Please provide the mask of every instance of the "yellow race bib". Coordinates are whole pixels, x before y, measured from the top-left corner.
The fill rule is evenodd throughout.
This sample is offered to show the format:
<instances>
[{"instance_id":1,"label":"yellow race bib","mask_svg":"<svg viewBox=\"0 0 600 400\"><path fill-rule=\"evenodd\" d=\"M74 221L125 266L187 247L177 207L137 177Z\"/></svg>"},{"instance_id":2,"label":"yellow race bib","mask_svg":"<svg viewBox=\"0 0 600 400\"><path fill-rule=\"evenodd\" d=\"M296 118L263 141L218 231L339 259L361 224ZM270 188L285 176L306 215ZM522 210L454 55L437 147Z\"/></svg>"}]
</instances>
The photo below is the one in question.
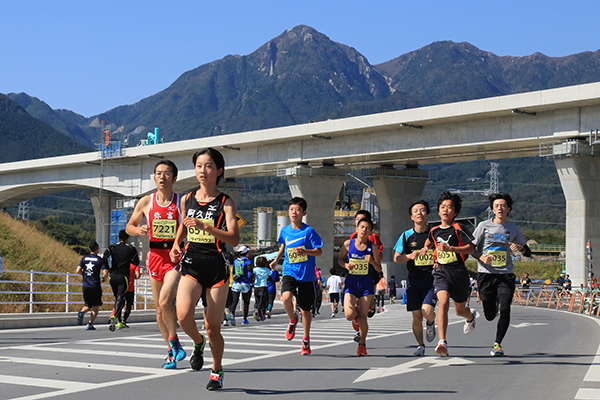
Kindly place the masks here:
<instances>
[{"instance_id":1,"label":"yellow race bib","mask_svg":"<svg viewBox=\"0 0 600 400\"><path fill-rule=\"evenodd\" d=\"M437 253L438 263L441 264L449 264L455 262L457 262L457 258L456 253L452 252L442 251L438 251Z\"/></svg>"},{"instance_id":2,"label":"yellow race bib","mask_svg":"<svg viewBox=\"0 0 600 400\"><path fill-rule=\"evenodd\" d=\"M493 256L493 260L491 261L491 265L495 267L501 267L506 266L507 262L507 253L506 251L496 250L488 250L487 255L488 256Z\"/></svg>"},{"instance_id":3,"label":"yellow race bib","mask_svg":"<svg viewBox=\"0 0 600 400\"><path fill-rule=\"evenodd\" d=\"M367 275L369 270L369 264L366 260L362 259L357 259L351 258L350 260L349 258L349 263L353 263L354 267L350 270L349 269L349 274L356 275Z\"/></svg>"},{"instance_id":4,"label":"yellow race bib","mask_svg":"<svg viewBox=\"0 0 600 400\"><path fill-rule=\"evenodd\" d=\"M212 235L207 232L208 231L201 230L195 227L187 227L187 238L188 242L201 243L208 244L216 242L216 238ZM214 220L202 219L198 219L202 222L206 223L206 224L214 227Z\"/></svg>"},{"instance_id":5,"label":"yellow race bib","mask_svg":"<svg viewBox=\"0 0 600 400\"><path fill-rule=\"evenodd\" d=\"M421 256L419 250L415 250L414 253L418 253L414 261L414 265L419 267L424 266L433 266L434 262L433 249L431 249L427 251L427 253L423 256Z\"/></svg>"},{"instance_id":6,"label":"yellow race bib","mask_svg":"<svg viewBox=\"0 0 600 400\"><path fill-rule=\"evenodd\" d=\"M177 220L174 220L157 219L152 221L152 237L158 239L163 239L174 240L176 235Z\"/></svg>"},{"instance_id":7,"label":"yellow race bib","mask_svg":"<svg viewBox=\"0 0 600 400\"><path fill-rule=\"evenodd\" d=\"M299 263L304 262L308 260L308 255L304 254L305 255L299 255L293 250L297 248L304 249L306 248L303 246L297 246L299 247L289 248L285 249L287 250L288 259L290 263Z\"/></svg>"}]
</instances>

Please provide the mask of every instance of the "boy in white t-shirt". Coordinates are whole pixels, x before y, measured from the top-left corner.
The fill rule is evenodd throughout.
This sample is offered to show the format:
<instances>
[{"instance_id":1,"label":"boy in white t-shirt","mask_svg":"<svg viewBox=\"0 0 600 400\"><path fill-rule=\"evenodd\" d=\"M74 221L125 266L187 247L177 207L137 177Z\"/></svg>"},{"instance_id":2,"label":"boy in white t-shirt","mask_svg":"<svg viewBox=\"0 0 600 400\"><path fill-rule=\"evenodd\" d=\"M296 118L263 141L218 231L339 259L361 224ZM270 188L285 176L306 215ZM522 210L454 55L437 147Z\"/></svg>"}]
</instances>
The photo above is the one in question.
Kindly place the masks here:
<instances>
[{"instance_id":1,"label":"boy in white t-shirt","mask_svg":"<svg viewBox=\"0 0 600 400\"><path fill-rule=\"evenodd\" d=\"M341 277L335 273L335 269L331 267L330 272L331 276L327 279L327 288L332 311L331 317L333 318L338 311L338 307L340 299L340 294L342 287L343 282Z\"/></svg>"}]
</instances>

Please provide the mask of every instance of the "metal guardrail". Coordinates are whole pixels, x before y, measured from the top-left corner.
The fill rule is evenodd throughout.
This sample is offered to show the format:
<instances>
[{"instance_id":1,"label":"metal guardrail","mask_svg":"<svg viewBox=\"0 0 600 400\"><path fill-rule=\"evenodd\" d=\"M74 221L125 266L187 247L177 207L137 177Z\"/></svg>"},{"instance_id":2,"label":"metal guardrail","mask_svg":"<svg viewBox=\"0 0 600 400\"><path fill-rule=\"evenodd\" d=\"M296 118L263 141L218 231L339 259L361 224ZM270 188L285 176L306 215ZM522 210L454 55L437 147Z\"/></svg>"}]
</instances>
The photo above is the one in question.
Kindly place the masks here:
<instances>
[{"instance_id":1,"label":"metal guardrail","mask_svg":"<svg viewBox=\"0 0 600 400\"><path fill-rule=\"evenodd\" d=\"M33 313L34 305L47 304L65 304L65 312L69 312L69 308L76 305L78 306L85 303L82 301L73 301L70 296L82 294L82 283L74 280L75 277L81 279L80 275L72 273L43 272L37 271L4 270L4 278L6 278L6 273L24 275L28 277L22 280L14 280L0 279L0 289L3 289L3 283L27 284L30 290L24 291L0 290L0 300L4 294L26 294L30 297L28 301L0 301L0 304L11 304L16 305L29 304L29 313ZM149 277L145 276L135 281L134 285L134 310L148 310L148 304L154 304L154 301L150 284ZM51 295L64 295L64 301L36 301L35 296L40 294ZM36 277L43 276L63 276L65 281L50 281L46 278L45 280L36 280ZM41 285L50 285L51 288L58 287L64 291L42 290L35 287ZM110 284L102 284L102 287L110 287ZM138 297L142 297L144 301L139 301ZM78 291L72 291L75 287Z\"/></svg>"},{"instance_id":2,"label":"metal guardrail","mask_svg":"<svg viewBox=\"0 0 600 400\"><path fill-rule=\"evenodd\" d=\"M532 252L537 253L561 253L566 251L566 246L564 245L559 245L537 244L530 244L532 245L528 245L528 246Z\"/></svg>"}]
</instances>

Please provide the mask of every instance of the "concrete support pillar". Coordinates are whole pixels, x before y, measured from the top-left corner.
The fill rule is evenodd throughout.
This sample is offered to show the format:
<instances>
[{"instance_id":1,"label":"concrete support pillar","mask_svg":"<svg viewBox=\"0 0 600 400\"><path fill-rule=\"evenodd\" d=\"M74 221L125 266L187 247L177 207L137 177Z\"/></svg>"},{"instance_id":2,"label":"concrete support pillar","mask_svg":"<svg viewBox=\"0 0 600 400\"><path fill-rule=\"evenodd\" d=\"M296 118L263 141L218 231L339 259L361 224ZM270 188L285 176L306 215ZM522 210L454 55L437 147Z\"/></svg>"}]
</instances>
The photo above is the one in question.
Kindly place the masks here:
<instances>
[{"instance_id":1,"label":"concrete support pillar","mask_svg":"<svg viewBox=\"0 0 600 400\"><path fill-rule=\"evenodd\" d=\"M384 274L387 280L393 274L399 282L408 276L405 264L396 264L393 260L394 252L393 248L401 233L413 226L408 213L408 208L413 202L421 199L423 191L428 179L428 172L415 169L396 170L390 167L383 167L373 171L370 178L375 189L379 206L379 234L383 244L382 265Z\"/></svg>"},{"instance_id":2,"label":"concrete support pillar","mask_svg":"<svg viewBox=\"0 0 600 400\"><path fill-rule=\"evenodd\" d=\"M90 197L93 207L96 224L96 239L102 251L107 248L110 244L111 209L115 208L117 197L109 195L107 191L100 194L95 194Z\"/></svg>"},{"instance_id":3,"label":"concrete support pillar","mask_svg":"<svg viewBox=\"0 0 600 400\"><path fill-rule=\"evenodd\" d=\"M555 163L566 200L566 269L575 288L587 282L586 269L586 240L591 240L594 260L600 260L600 158L591 156L575 156L555 159Z\"/></svg>"},{"instance_id":4,"label":"concrete support pillar","mask_svg":"<svg viewBox=\"0 0 600 400\"><path fill-rule=\"evenodd\" d=\"M302 197L307 201L308 207L305 222L315 230L323 240L323 255L317 258L316 265L326 273L334 265L333 246L334 241L333 222L335 205L345 178L345 171L331 167L313 168L306 166L300 166L287 169L287 179L292 197Z\"/></svg>"}]
</instances>

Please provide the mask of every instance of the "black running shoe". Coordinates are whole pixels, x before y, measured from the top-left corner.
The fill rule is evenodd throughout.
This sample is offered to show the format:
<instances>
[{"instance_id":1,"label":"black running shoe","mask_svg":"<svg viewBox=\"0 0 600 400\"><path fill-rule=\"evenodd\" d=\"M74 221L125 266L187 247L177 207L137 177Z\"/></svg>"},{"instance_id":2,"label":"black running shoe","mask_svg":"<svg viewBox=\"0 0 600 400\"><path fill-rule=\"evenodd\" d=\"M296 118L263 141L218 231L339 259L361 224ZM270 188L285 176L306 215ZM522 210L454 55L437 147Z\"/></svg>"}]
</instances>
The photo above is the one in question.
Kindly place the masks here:
<instances>
[{"instance_id":1,"label":"black running shoe","mask_svg":"<svg viewBox=\"0 0 600 400\"><path fill-rule=\"evenodd\" d=\"M209 391L215 390L219 390L223 389L223 377L224 373L223 370L219 371L215 371L211 369L211 373L209 379L209 381L206 387Z\"/></svg>"},{"instance_id":2,"label":"black running shoe","mask_svg":"<svg viewBox=\"0 0 600 400\"><path fill-rule=\"evenodd\" d=\"M77 320L77 324L82 326L85 313L83 311L79 311L78 313Z\"/></svg>"},{"instance_id":3,"label":"black running shoe","mask_svg":"<svg viewBox=\"0 0 600 400\"><path fill-rule=\"evenodd\" d=\"M190 365L193 370L198 371L202 369L204 360L203 357L203 352L206 342L206 337L201 333L203 340L201 344L194 343L194 347L192 355L190 358ZM222 383L222 377L221 380Z\"/></svg>"}]
</instances>

